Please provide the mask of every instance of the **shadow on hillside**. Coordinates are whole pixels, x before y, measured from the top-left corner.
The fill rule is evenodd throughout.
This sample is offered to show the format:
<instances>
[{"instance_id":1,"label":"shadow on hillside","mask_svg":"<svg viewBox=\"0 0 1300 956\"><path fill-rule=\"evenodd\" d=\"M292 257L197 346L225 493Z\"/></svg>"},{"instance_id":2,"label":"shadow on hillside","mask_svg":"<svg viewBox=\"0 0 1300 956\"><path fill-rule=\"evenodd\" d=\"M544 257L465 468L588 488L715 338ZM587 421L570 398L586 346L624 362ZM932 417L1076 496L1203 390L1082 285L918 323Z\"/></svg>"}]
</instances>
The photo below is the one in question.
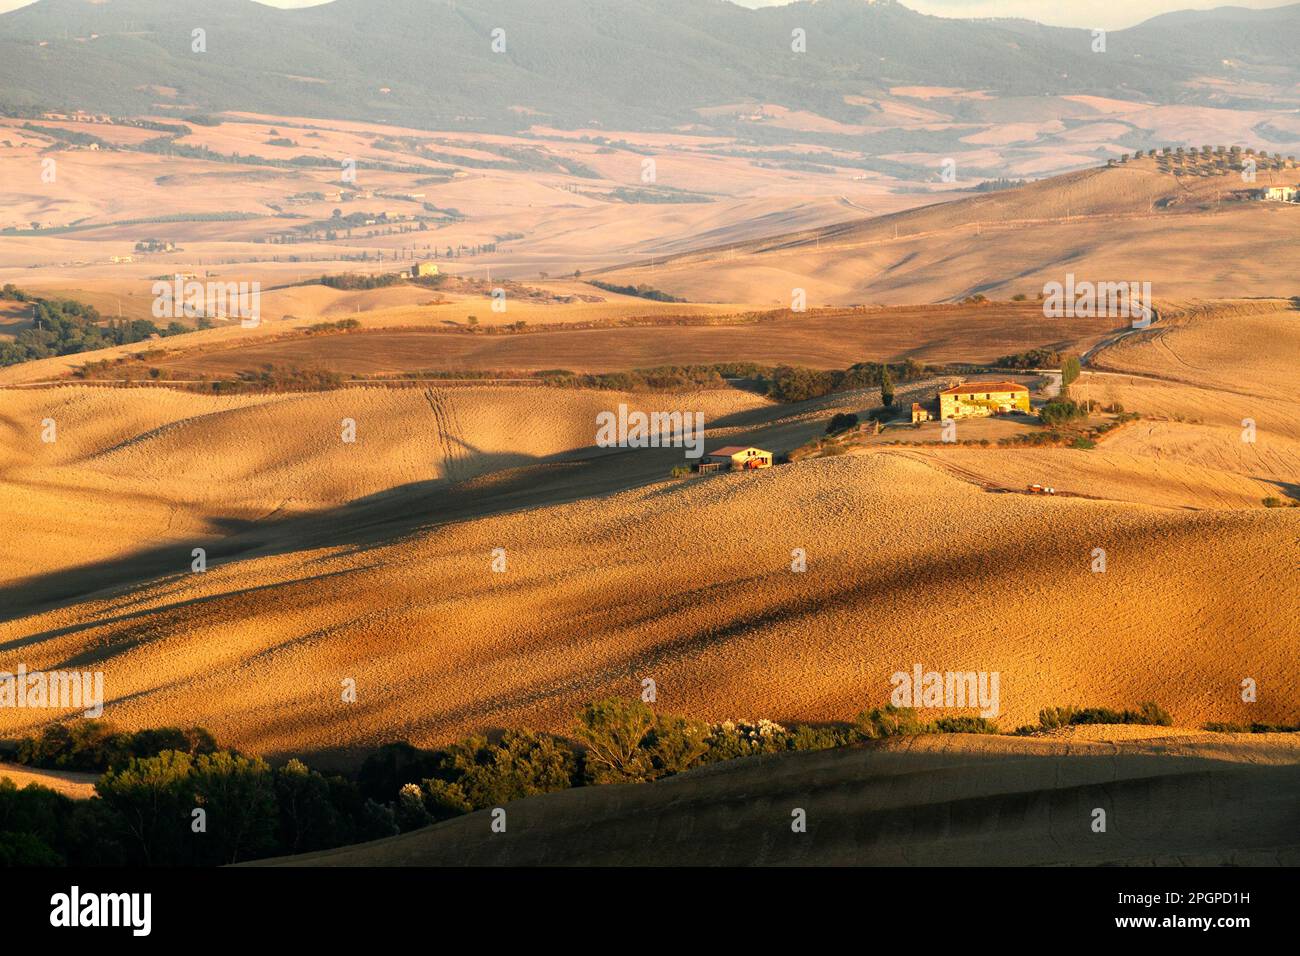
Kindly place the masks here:
<instances>
[{"instance_id":1,"label":"shadow on hillside","mask_svg":"<svg viewBox=\"0 0 1300 956\"><path fill-rule=\"evenodd\" d=\"M683 463L681 448L610 449L588 446L540 457L519 453L490 453L449 435L465 456L451 467L471 476L459 482L442 478L413 482L371 494L326 511L307 514L270 515L260 519L233 517L213 519L213 534L161 545L128 555L0 584L0 623L81 601L97 593L136 587L189 574L194 548L204 548L208 568L227 562L340 546L356 551L393 542L422 531L465 520L604 497L669 479L672 468ZM707 422L708 429L748 429L747 440L762 442L765 434L791 428L770 422L827 403L828 397L801 403L752 409ZM99 622L84 622L64 630L22 638L0 646L0 651L11 650ZM704 447L714 447L721 440L709 439ZM652 394L643 404L654 409Z\"/></svg>"},{"instance_id":2,"label":"shadow on hillside","mask_svg":"<svg viewBox=\"0 0 1300 956\"><path fill-rule=\"evenodd\" d=\"M1289 482L1272 479L1258 479L1278 488L1281 493L1293 501L1300 502L1300 483L1294 482Z\"/></svg>"},{"instance_id":3,"label":"shadow on hillside","mask_svg":"<svg viewBox=\"0 0 1300 956\"><path fill-rule=\"evenodd\" d=\"M792 752L724 761L648 784L573 788L506 803L510 819L520 821L519 835L507 843L490 837L484 810L380 841L257 862L248 865L742 865L1025 865L1131 863L1276 864L1294 854L1296 816L1289 794L1300 781L1300 768L1218 759L1195 752L1150 754L1135 748L1077 747L1070 753L1048 743L953 735L942 750L881 742L817 752ZM803 832L773 822L791 807L805 808L810 826ZM1108 826L1100 833L1093 827L1101 809Z\"/></svg>"}]
</instances>

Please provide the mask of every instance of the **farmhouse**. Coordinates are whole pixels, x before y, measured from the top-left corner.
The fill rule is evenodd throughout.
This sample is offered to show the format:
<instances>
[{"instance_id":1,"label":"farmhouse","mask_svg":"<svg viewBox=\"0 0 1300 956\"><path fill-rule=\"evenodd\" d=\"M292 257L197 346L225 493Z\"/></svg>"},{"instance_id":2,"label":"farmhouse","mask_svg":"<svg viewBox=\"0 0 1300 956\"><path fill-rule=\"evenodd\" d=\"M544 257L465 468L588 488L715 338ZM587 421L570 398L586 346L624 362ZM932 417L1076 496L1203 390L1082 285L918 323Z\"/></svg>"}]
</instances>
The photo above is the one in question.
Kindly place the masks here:
<instances>
[{"instance_id":1,"label":"farmhouse","mask_svg":"<svg viewBox=\"0 0 1300 956\"><path fill-rule=\"evenodd\" d=\"M768 468L772 467L773 457L771 452L759 448L744 446L725 446L706 455L698 470L703 471L730 470L750 470Z\"/></svg>"},{"instance_id":2,"label":"farmhouse","mask_svg":"<svg viewBox=\"0 0 1300 956\"><path fill-rule=\"evenodd\" d=\"M979 381L962 383L938 392L940 417L944 420L1000 414L1016 411L1030 412L1029 391L1027 387L1016 383L1004 381L987 382Z\"/></svg>"},{"instance_id":3,"label":"farmhouse","mask_svg":"<svg viewBox=\"0 0 1300 956\"><path fill-rule=\"evenodd\" d=\"M1267 200L1294 203L1300 201L1300 188L1289 186L1271 186L1261 191L1261 198Z\"/></svg>"},{"instance_id":4,"label":"farmhouse","mask_svg":"<svg viewBox=\"0 0 1300 956\"><path fill-rule=\"evenodd\" d=\"M913 402L911 406L911 423L916 424L923 423L929 421L931 417L930 411L917 402Z\"/></svg>"},{"instance_id":5,"label":"farmhouse","mask_svg":"<svg viewBox=\"0 0 1300 956\"><path fill-rule=\"evenodd\" d=\"M419 278L425 276L434 276L439 275L440 271L437 264L429 262L418 262L411 266L410 275L413 278Z\"/></svg>"}]
</instances>

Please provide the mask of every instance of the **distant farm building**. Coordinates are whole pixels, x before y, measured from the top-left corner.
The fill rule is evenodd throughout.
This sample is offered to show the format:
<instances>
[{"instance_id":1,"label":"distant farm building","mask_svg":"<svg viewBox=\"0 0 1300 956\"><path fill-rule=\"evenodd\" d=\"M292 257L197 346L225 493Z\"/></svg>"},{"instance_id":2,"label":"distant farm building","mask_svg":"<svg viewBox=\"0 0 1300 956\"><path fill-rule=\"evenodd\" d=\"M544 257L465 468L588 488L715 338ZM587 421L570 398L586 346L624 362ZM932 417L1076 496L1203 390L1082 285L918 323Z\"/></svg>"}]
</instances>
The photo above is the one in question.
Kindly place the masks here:
<instances>
[{"instance_id":1,"label":"distant farm building","mask_svg":"<svg viewBox=\"0 0 1300 956\"><path fill-rule=\"evenodd\" d=\"M931 419L931 415L929 411L919 403L914 402L911 406L911 422L914 424L924 423Z\"/></svg>"},{"instance_id":2,"label":"distant farm building","mask_svg":"<svg viewBox=\"0 0 1300 956\"><path fill-rule=\"evenodd\" d=\"M1274 186L1265 188L1261 193L1261 198L1267 200L1285 202L1291 203L1300 202L1300 188L1291 186Z\"/></svg>"},{"instance_id":3,"label":"distant farm building","mask_svg":"<svg viewBox=\"0 0 1300 956\"><path fill-rule=\"evenodd\" d=\"M773 456L771 452L759 448L743 446L725 446L706 455L699 468L701 472L725 470L749 470L771 468L773 461Z\"/></svg>"},{"instance_id":4,"label":"distant farm building","mask_svg":"<svg viewBox=\"0 0 1300 956\"><path fill-rule=\"evenodd\" d=\"M426 276L435 276L440 274L439 266L435 263L429 262L418 262L411 266L410 274L412 278L418 278Z\"/></svg>"},{"instance_id":5,"label":"distant farm building","mask_svg":"<svg viewBox=\"0 0 1300 956\"><path fill-rule=\"evenodd\" d=\"M995 382L976 382L959 384L938 392L940 417L944 420L994 415L1019 411L1027 413L1031 411L1028 388L1019 384L1005 381Z\"/></svg>"}]
</instances>

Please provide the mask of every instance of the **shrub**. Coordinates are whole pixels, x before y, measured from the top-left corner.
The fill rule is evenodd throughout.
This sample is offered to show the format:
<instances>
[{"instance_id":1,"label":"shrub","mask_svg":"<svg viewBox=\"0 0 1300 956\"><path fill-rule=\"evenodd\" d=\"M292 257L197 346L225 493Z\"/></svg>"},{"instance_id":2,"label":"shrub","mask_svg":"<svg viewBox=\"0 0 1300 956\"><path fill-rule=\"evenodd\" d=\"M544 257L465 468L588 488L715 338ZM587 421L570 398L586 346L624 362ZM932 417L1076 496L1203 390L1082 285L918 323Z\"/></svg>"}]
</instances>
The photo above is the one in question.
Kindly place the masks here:
<instances>
[{"instance_id":1,"label":"shrub","mask_svg":"<svg viewBox=\"0 0 1300 956\"><path fill-rule=\"evenodd\" d=\"M1039 418L1046 425L1058 425L1086 417L1087 412L1084 407L1073 401L1066 399L1058 399L1046 403L1039 411Z\"/></svg>"},{"instance_id":2,"label":"shrub","mask_svg":"<svg viewBox=\"0 0 1300 956\"><path fill-rule=\"evenodd\" d=\"M472 812L475 809L459 784L433 778L423 780L419 787L423 796L423 806L432 820L442 820Z\"/></svg>"},{"instance_id":3,"label":"shrub","mask_svg":"<svg viewBox=\"0 0 1300 956\"><path fill-rule=\"evenodd\" d=\"M999 732L996 723L980 716L959 716L939 718L930 725L933 732L940 733L954 733L995 734Z\"/></svg>"},{"instance_id":4,"label":"shrub","mask_svg":"<svg viewBox=\"0 0 1300 956\"><path fill-rule=\"evenodd\" d=\"M120 823L127 862L146 865L174 865L192 861L193 844L188 841L190 815L195 806L192 782L193 761L190 755L169 750L156 757L132 760L122 769L109 771L96 783L96 791Z\"/></svg>"},{"instance_id":5,"label":"shrub","mask_svg":"<svg viewBox=\"0 0 1300 956\"><path fill-rule=\"evenodd\" d=\"M68 862L57 848L62 841L65 821L74 801L47 788L32 784L20 789L10 779L0 778L0 866L58 866Z\"/></svg>"},{"instance_id":6,"label":"shrub","mask_svg":"<svg viewBox=\"0 0 1300 956\"><path fill-rule=\"evenodd\" d=\"M789 749L789 732L782 726L765 718L757 721L740 720L736 721L724 721L709 727L707 742L707 762L714 762L759 754L780 752Z\"/></svg>"},{"instance_id":7,"label":"shrub","mask_svg":"<svg viewBox=\"0 0 1300 956\"><path fill-rule=\"evenodd\" d=\"M274 850L278 816L274 781L269 767L261 758L243 756L229 751L219 751L196 757L189 785L195 796L194 805L205 809L207 831L204 839L197 841L200 860L222 864L230 864L268 854ZM189 816L192 808L185 808L185 817Z\"/></svg>"},{"instance_id":8,"label":"shrub","mask_svg":"<svg viewBox=\"0 0 1300 956\"><path fill-rule=\"evenodd\" d=\"M852 728L840 726L834 727L816 727L809 725L796 725L787 737L788 749L799 751L813 751L831 749L848 745L856 738L856 734Z\"/></svg>"},{"instance_id":9,"label":"shrub","mask_svg":"<svg viewBox=\"0 0 1300 956\"><path fill-rule=\"evenodd\" d=\"M649 738L651 758L658 776L671 775L683 772L700 762L708 748L706 726L699 722L680 717L659 716Z\"/></svg>"},{"instance_id":10,"label":"shrub","mask_svg":"<svg viewBox=\"0 0 1300 956\"><path fill-rule=\"evenodd\" d=\"M27 832L15 832L2 831L0 835L0 867L56 867L65 864L64 858L37 836ZM0 783L10 783L6 780Z\"/></svg>"},{"instance_id":11,"label":"shrub","mask_svg":"<svg viewBox=\"0 0 1300 956\"><path fill-rule=\"evenodd\" d=\"M406 832L423 827L433 822L435 818L426 809L424 793L419 784L409 783L400 787L395 815L397 825L402 832Z\"/></svg>"},{"instance_id":12,"label":"shrub","mask_svg":"<svg viewBox=\"0 0 1300 956\"><path fill-rule=\"evenodd\" d=\"M472 737L451 746L437 755L435 768L429 780L444 782L448 787L430 786L437 794L435 806L459 804L462 800L474 809L497 806L515 799L569 788L575 782L577 761L572 749L552 736L526 731L507 731L496 745L481 736Z\"/></svg>"},{"instance_id":13,"label":"shrub","mask_svg":"<svg viewBox=\"0 0 1300 956\"><path fill-rule=\"evenodd\" d=\"M356 778L361 792L367 799L388 800L405 784L418 781L432 775L437 765L437 756L434 752L417 748L404 740L382 746L364 761Z\"/></svg>"},{"instance_id":14,"label":"shrub","mask_svg":"<svg viewBox=\"0 0 1300 956\"><path fill-rule=\"evenodd\" d=\"M864 739L879 739L897 736L938 733L969 733L992 734L999 733L996 723L980 716L966 716L942 717L930 722L920 721L914 709L888 705L859 715L856 727L857 734Z\"/></svg>"},{"instance_id":15,"label":"shrub","mask_svg":"<svg viewBox=\"0 0 1300 956\"><path fill-rule=\"evenodd\" d=\"M25 738L19 742L15 758L17 763L45 768L97 772L121 768L133 758L155 757L165 751L174 750L193 755L213 752L217 749L215 740L207 730L197 727L182 730L178 728L157 728L131 732L121 731L108 721L91 719L75 721L69 724L57 723L43 728L39 736Z\"/></svg>"},{"instance_id":16,"label":"shrub","mask_svg":"<svg viewBox=\"0 0 1300 956\"><path fill-rule=\"evenodd\" d=\"M1144 702L1136 711L1128 709L1120 711L1103 707L1077 708L1072 706L1045 708L1039 712L1039 729L1051 729L1071 725L1110 724L1130 724L1172 726L1171 716L1154 702Z\"/></svg>"},{"instance_id":17,"label":"shrub","mask_svg":"<svg viewBox=\"0 0 1300 956\"><path fill-rule=\"evenodd\" d=\"M654 713L644 702L634 700L606 699L588 704L580 714L575 736L587 747L584 763L587 776L593 783L645 781L653 778L653 766L643 744L655 722Z\"/></svg>"},{"instance_id":18,"label":"shrub","mask_svg":"<svg viewBox=\"0 0 1300 956\"><path fill-rule=\"evenodd\" d=\"M712 739L705 724L679 717L656 715L644 702L609 699L588 704L581 712L575 734L588 748L584 756L584 775L591 783L605 783L647 781L684 771L703 759Z\"/></svg>"},{"instance_id":19,"label":"shrub","mask_svg":"<svg viewBox=\"0 0 1300 956\"><path fill-rule=\"evenodd\" d=\"M689 300L674 296L645 284L635 285L621 285L595 280L587 280L590 284L603 290L619 294L649 299L656 301L675 303L681 303Z\"/></svg>"},{"instance_id":20,"label":"shrub","mask_svg":"<svg viewBox=\"0 0 1300 956\"><path fill-rule=\"evenodd\" d=\"M823 396L832 391L834 384L832 377L829 373L801 367L781 366L775 370L769 383L768 391L771 396L782 402L798 402Z\"/></svg>"},{"instance_id":21,"label":"shrub","mask_svg":"<svg viewBox=\"0 0 1300 956\"><path fill-rule=\"evenodd\" d=\"M898 708L891 704L881 708L877 708L860 714L857 719L856 728L861 737L868 739L876 739L924 732L924 724L917 718L915 710L911 708Z\"/></svg>"},{"instance_id":22,"label":"shrub","mask_svg":"<svg viewBox=\"0 0 1300 956\"><path fill-rule=\"evenodd\" d=\"M404 281L405 276L397 273L374 275L345 273L336 275L322 275L317 282L322 285L339 290L369 290L393 286Z\"/></svg>"},{"instance_id":23,"label":"shrub","mask_svg":"<svg viewBox=\"0 0 1300 956\"><path fill-rule=\"evenodd\" d=\"M362 842L386 838L400 833L395 812L390 806L367 799L362 806L358 837Z\"/></svg>"},{"instance_id":24,"label":"shrub","mask_svg":"<svg viewBox=\"0 0 1300 956\"><path fill-rule=\"evenodd\" d=\"M848 430L857 426L859 422L859 418L856 414L846 413L837 413L832 418L826 429L826 435L834 434Z\"/></svg>"},{"instance_id":25,"label":"shrub","mask_svg":"<svg viewBox=\"0 0 1300 956\"><path fill-rule=\"evenodd\" d=\"M278 844L286 853L299 853L334 846L346 841L348 837L346 825L332 798L330 781L320 773L310 769L299 760L294 759L274 772L274 785L278 810Z\"/></svg>"},{"instance_id":26,"label":"shrub","mask_svg":"<svg viewBox=\"0 0 1300 956\"><path fill-rule=\"evenodd\" d=\"M314 335L348 331L360 328L361 322L353 317L333 322L325 322L315 323L303 330L305 335Z\"/></svg>"},{"instance_id":27,"label":"shrub","mask_svg":"<svg viewBox=\"0 0 1300 956\"><path fill-rule=\"evenodd\" d=\"M1252 723L1248 725L1212 722L1204 725L1204 729L1211 732L1230 733L1295 733L1300 732L1300 725L1276 725L1260 723Z\"/></svg>"},{"instance_id":28,"label":"shrub","mask_svg":"<svg viewBox=\"0 0 1300 956\"><path fill-rule=\"evenodd\" d=\"M1001 357L994 363L996 367L1022 369L1049 368L1060 365L1062 358L1061 353L1053 350L1040 348Z\"/></svg>"}]
</instances>

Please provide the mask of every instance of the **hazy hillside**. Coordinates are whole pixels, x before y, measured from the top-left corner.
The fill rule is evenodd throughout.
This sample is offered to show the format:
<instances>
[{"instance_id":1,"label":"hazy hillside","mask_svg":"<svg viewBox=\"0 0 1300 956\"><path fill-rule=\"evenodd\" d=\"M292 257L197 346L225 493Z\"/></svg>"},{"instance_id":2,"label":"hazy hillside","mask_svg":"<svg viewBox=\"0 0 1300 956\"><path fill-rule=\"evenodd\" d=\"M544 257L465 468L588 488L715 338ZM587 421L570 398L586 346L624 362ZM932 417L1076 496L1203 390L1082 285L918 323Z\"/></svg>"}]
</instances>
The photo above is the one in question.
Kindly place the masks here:
<instances>
[{"instance_id":1,"label":"hazy hillside","mask_svg":"<svg viewBox=\"0 0 1300 956\"><path fill-rule=\"evenodd\" d=\"M656 288L697 301L730 300L743 293L756 301L785 302L794 288L806 288L809 302L817 305L949 301L975 294L1036 296L1046 281L1063 281L1068 271L1089 279L1131 277L1152 283L1156 298L1215 295L1215 289L1230 288L1242 295L1293 296L1298 252L1293 241L1300 206L1249 200L1257 184L1243 183L1236 171L1199 159L1195 174L1173 174L1162 161L1146 157L1115 166L1089 169L1008 189L877 217L694 252L603 272L601 277L619 283L652 283ZM1297 184L1300 171L1284 165L1260 174L1259 184Z\"/></svg>"},{"instance_id":2,"label":"hazy hillside","mask_svg":"<svg viewBox=\"0 0 1300 956\"><path fill-rule=\"evenodd\" d=\"M554 123L659 126L692 119L694 108L739 102L772 102L853 123L871 118L873 104L843 97L869 97L894 85L918 84L994 90L1002 95L1080 93L1169 102L1223 103L1225 91L1200 84L1202 78L1268 83L1272 92L1254 91L1256 105L1265 105L1297 80L1294 45L1300 6L1256 12L1230 10L1148 24L1111 35L1106 55L1092 53L1090 31L1042 27L1022 21L962 21L923 16L895 3L836 0L752 10L728 3L676 0L548 0L543 9L529 0L346 0L300 10L278 10L244 0L42 0L0 17L0 84L8 107L67 106L118 112L151 111L158 102L180 109L239 109L372 119L428 126L517 125L543 117ZM207 53L191 52L191 31L207 30ZM791 31L806 30L807 53L791 53ZM505 30L506 50L494 54L490 40L495 27Z\"/></svg>"}]
</instances>

